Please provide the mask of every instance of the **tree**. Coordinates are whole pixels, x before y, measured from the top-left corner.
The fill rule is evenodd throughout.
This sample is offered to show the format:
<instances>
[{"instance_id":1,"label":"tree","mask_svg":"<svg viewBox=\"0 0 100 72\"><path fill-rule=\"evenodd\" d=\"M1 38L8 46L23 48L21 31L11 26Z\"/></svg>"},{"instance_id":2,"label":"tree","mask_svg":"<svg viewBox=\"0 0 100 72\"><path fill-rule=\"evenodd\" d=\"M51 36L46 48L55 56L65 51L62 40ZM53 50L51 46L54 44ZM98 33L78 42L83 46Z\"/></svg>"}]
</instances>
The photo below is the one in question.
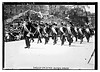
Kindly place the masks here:
<instances>
[{"instance_id":1,"label":"tree","mask_svg":"<svg viewBox=\"0 0 100 72\"><path fill-rule=\"evenodd\" d=\"M89 21L88 20L87 13L85 7L85 6L80 5L82 6L78 5L73 5L75 6L71 6L74 8L69 8L71 9L67 11L67 15L69 15L69 17L72 22L75 26L84 26L86 22L88 24Z\"/></svg>"}]
</instances>

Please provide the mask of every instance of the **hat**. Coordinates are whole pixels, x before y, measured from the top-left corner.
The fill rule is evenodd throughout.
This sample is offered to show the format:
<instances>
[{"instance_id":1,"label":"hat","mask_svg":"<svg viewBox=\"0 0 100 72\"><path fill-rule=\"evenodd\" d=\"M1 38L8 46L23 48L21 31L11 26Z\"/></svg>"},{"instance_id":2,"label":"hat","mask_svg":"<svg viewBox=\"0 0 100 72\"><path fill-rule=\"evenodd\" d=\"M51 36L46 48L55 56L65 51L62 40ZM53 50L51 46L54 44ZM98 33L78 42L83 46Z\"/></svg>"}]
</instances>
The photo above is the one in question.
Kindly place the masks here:
<instances>
[{"instance_id":1,"label":"hat","mask_svg":"<svg viewBox=\"0 0 100 72\"><path fill-rule=\"evenodd\" d=\"M45 25L48 25L48 23L45 23Z\"/></svg>"},{"instance_id":2,"label":"hat","mask_svg":"<svg viewBox=\"0 0 100 72\"><path fill-rule=\"evenodd\" d=\"M63 25L63 22L61 22L61 25Z\"/></svg>"},{"instance_id":3,"label":"hat","mask_svg":"<svg viewBox=\"0 0 100 72\"><path fill-rule=\"evenodd\" d=\"M53 23L53 25L58 25L55 23Z\"/></svg>"}]
</instances>

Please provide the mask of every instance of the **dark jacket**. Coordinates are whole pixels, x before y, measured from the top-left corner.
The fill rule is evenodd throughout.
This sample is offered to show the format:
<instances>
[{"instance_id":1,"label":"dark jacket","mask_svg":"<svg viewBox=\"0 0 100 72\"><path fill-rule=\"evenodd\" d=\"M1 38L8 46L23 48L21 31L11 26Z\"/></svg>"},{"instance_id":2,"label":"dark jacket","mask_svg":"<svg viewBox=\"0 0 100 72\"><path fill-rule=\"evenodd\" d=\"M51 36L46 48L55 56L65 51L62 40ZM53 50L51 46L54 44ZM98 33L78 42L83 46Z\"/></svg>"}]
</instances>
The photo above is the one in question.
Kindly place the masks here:
<instances>
[{"instance_id":1,"label":"dark jacket","mask_svg":"<svg viewBox=\"0 0 100 72\"><path fill-rule=\"evenodd\" d=\"M31 27L32 27L30 22L28 22L28 24L26 26L29 31L30 31ZM28 33L25 29L24 32L24 37L26 37Z\"/></svg>"}]
</instances>

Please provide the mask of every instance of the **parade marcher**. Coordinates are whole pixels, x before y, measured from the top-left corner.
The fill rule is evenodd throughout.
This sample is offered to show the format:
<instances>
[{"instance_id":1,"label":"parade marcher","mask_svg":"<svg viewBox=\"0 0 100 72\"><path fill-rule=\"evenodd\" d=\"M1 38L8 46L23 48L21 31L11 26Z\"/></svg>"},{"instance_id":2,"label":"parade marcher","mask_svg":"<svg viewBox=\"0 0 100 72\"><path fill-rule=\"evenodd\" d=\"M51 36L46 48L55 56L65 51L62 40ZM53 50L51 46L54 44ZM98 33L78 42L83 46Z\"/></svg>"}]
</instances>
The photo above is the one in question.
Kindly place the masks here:
<instances>
[{"instance_id":1,"label":"parade marcher","mask_svg":"<svg viewBox=\"0 0 100 72\"><path fill-rule=\"evenodd\" d=\"M69 22L69 25L68 23L66 29L67 27L67 35L66 33L67 37L67 41L69 42L69 47L73 41L73 35L71 30L71 26L73 26L72 22Z\"/></svg>"},{"instance_id":2,"label":"parade marcher","mask_svg":"<svg viewBox=\"0 0 100 72\"><path fill-rule=\"evenodd\" d=\"M61 22L60 33L60 40L62 37L62 35L65 35L63 28L64 28L63 22Z\"/></svg>"},{"instance_id":3,"label":"parade marcher","mask_svg":"<svg viewBox=\"0 0 100 72\"><path fill-rule=\"evenodd\" d=\"M95 34L94 28L92 27L90 28L89 29L91 37Z\"/></svg>"},{"instance_id":4,"label":"parade marcher","mask_svg":"<svg viewBox=\"0 0 100 72\"><path fill-rule=\"evenodd\" d=\"M57 35L56 29L57 25L55 22L52 27L53 34L54 33Z\"/></svg>"},{"instance_id":5,"label":"parade marcher","mask_svg":"<svg viewBox=\"0 0 100 72\"><path fill-rule=\"evenodd\" d=\"M47 44L49 40L50 27L49 27L48 23L45 23L45 26L43 30L44 32L45 44Z\"/></svg>"},{"instance_id":6,"label":"parade marcher","mask_svg":"<svg viewBox=\"0 0 100 72\"><path fill-rule=\"evenodd\" d=\"M41 22L40 22L37 27L38 35L38 42L37 42L38 44L40 40L40 43L42 43L42 39L41 41L42 35L42 31L43 31L41 26Z\"/></svg>"},{"instance_id":7,"label":"parade marcher","mask_svg":"<svg viewBox=\"0 0 100 72\"><path fill-rule=\"evenodd\" d=\"M88 25L86 26L83 28L82 27L82 31L84 35L84 37L86 37L88 43L91 36L91 31L89 25Z\"/></svg>"},{"instance_id":8,"label":"parade marcher","mask_svg":"<svg viewBox=\"0 0 100 72\"><path fill-rule=\"evenodd\" d=\"M54 42L53 44L55 45L57 42L57 30L56 32L57 24L55 23L54 22L51 29L52 31L52 35Z\"/></svg>"},{"instance_id":9,"label":"parade marcher","mask_svg":"<svg viewBox=\"0 0 100 72\"><path fill-rule=\"evenodd\" d=\"M77 40L78 35L77 28L76 26L75 26L71 26L70 28L72 35L72 36L76 38L76 42Z\"/></svg>"},{"instance_id":10,"label":"parade marcher","mask_svg":"<svg viewBox=\"0 0 100 72\"><path fill-rule=\"evenodd\" d=\"M25 48L30 48L30 41L29 40L31 32L30 33L31 26L30 22L27 20L25 20L23 24L24 30L24 35L26 46Z\"/></svg>"},{"instance_id":11,"label":"parade marcher","mask_svg":"<svg viewBox=\"0 0 100 72\"><path fill-rule=\"evenodd\" d=\"M36 28L35 29L34 22L33 21L30 21L30 24L31 24L31 29L30 30L31 33L33 33L33 34L30 34L30 42L32 41L32 42L34 42L34 35L35 35ZM34 35L33 35L34 34Z\"/></svg>"},{"instance_id":12,"label":"parade marcher","mask_svg":"<svg viewBox=\"0 0 100 72\"><path fill-rule=\"evenodd\" d=\"M61 23L60 31L60 35L61 45L63 45L66 40L65 37L66 34L65 33L66 30L64 29L66 29L62 21Z\"/></svg>"},{"instance_id":13,"label":"parade marcher","mask_svg":"<svg viewBox=\"0 0 100 72\"><path fill-rule=\"evenodd\" d=\"M80 45L83 41L85 29L84 30L81 26L77 28L78 34L78 39L82 40L80 42Z\"/></svg>"}]
</instances>

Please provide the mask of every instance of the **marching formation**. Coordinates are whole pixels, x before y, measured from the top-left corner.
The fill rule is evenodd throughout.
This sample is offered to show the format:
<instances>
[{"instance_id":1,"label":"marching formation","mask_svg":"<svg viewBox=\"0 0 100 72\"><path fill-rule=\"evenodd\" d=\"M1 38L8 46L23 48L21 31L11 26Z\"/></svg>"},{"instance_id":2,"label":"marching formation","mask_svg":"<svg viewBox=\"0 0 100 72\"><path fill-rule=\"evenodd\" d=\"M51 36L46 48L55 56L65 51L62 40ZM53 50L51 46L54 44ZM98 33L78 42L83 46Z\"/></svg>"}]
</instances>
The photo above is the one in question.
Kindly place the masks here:
<instances>
[{"instance_id":1,"label":"marching formation","mask_svg":"<svg viewBox=\"0 0 100 72\"><path fill-rule=\"evenodd\" d=\"M57 43L58 39L58 37L60 37L61 43L61 45L64 45L65 41L68 41L69 43L69 47L71 44L72 42L73 44L73 38L75 37L77 42L78 39L80 39L80 44L82 44L83 40L83 38L87 37L86 38L88 43L90 38L90 37L94 35L95 31L95 29L90 27L88 26L90 25L82 26L78 26L78 27L73 25L72 22L69 22L69 24L64 24L62 21L59 27L58 24L54 22L50 23L45 23L41 21L40 22L38 21L33 22L35 21L24 20L26 21L23 21L23 27L22 31L24 35L26 46L25 48L30 48L31 44L30 46L30 42L33 41L34 43L34 38L35 34L37 35L38 39L37 43L42 43L42 38L46 39L45 40L45 44L48 44L50 38L52 38L53 42L53 46L54 45Z\"/></svg>"}]
</instances>

